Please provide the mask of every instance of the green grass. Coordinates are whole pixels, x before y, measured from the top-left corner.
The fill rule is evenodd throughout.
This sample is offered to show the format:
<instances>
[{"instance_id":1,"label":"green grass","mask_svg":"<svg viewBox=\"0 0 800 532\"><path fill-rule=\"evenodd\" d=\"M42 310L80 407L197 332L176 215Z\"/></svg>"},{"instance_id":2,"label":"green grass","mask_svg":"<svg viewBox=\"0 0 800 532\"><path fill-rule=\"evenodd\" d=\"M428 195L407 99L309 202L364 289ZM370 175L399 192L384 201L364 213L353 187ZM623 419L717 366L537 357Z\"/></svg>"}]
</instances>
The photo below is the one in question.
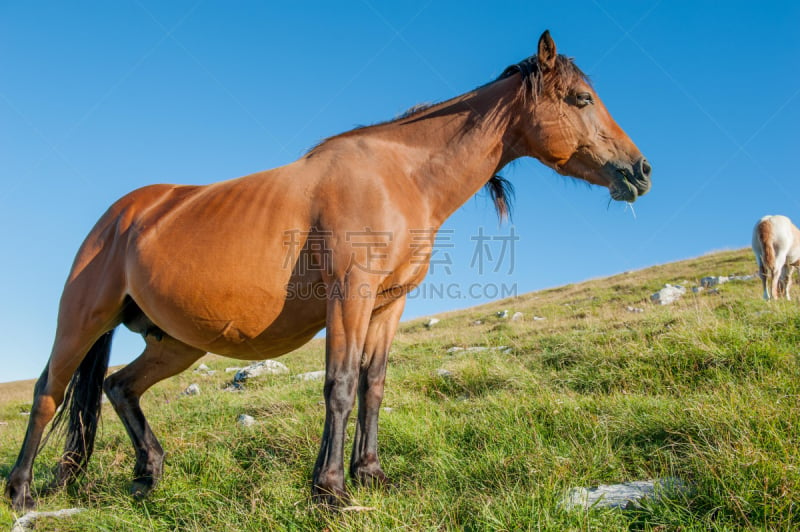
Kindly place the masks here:
<instances>
[{"instance_id":1,"label":"green grass","mask_svg":"<svg viewBox=\"0 0 800 532\"><path fill-rule=\"evenodd\" d=\"M88 476L69 491L40 499L41 510L80 506L89 510L66 521L41 523L37 529L82 530L377 530L527 530L790 530L800 527L800 348L800 306L793 302L763 303L758 280L723 284L716 293L688 294L674 305L659 307L647 303L648 295L667 283L694 285L703 275L752 274L756 264L748 250L717 253L686 261L544 291L440 316L441 322L428 331L419 319L402 325L392 352L380 432L382 464L396 486L390 491L349 486L358 504L375 509L359 513L325 513L310 504L310 474L318 448L324 414L320 382L300 382L285 376L261 378L239 394L221 391L231 373L202 377L189 371L158 385L143 399L143 407L167 454L163 482L146 502L135 502L126 495L133 465L132 448L119 421L107 405ZM691 484L691 490L663 503L629 511L600 509L570 512L559 503L569 488L669 476L678 477ZM0 474L7 474L21 443L29 400L14 395L0 405ZM316 341L281 359L295 373L322 369L322 342ZM35 466L37 488L46 484L60 446L50 444ZM450 346L510 346L510 351L446 352ZM496 318L495 311L524 311L526 319L518 323ZM7 503L0 505L0 527L9 525L15 517ZM245 429L234 422L241 412L256 417L258 424ZM177 397L191 381L201 384L201 396ZM206 363L217 371L234 364L229 360L210 356ZM436 375L439 367L452 371L452 379ZM627 312L628 305L644 308L644 313Z\"/></svg>"}]
</instances>

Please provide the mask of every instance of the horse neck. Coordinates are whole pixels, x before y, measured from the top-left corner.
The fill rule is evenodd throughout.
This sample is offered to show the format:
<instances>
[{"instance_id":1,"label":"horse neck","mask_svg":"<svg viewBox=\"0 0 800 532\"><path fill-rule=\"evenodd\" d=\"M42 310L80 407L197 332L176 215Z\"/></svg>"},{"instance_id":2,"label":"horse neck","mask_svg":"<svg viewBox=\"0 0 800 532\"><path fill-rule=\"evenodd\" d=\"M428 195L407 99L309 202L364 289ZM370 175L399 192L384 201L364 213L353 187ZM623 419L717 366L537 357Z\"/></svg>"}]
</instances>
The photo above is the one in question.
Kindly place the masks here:
<instances>
[{"instance_id":1,"label":"horse neck","mask_svg":"<svg viewBox=\"0 0 800 532\"><path fill-rule=\"evenodd\" d=\"M428 224L437 228L454 212L479 190L507 163L524 153L513 153L514 147L519 147L516 119L521 114L514 107L520 104L517 94L520 82L520 76L512 76L389 124L380 134L395 143L400 143L408 148L410 164L404 170L420 192L418 211L427 212Z\"/></svg>"}]
</instances>

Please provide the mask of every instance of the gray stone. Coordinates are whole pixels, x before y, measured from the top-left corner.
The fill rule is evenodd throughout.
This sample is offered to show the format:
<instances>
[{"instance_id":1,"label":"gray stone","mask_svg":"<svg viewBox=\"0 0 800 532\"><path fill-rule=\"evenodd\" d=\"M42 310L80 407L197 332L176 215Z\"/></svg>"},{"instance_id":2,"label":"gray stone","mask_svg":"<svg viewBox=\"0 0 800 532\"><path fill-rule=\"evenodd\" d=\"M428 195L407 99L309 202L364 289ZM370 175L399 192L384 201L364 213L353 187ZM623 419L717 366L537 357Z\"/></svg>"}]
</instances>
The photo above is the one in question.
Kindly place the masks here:
<instances>
[{"instance_id":1,"label":"gray stone","mask_svg":"<svg viewBox=\"0 0 800 532\"><path fill-rule=\"evenodd\" d=\"M472 322L472 325L482 325L483 323L483 321L481 320L476 320Z\"/></svg>"},{"instance_id":2,"label":"gray stone","mask_svg":"<svg viewBox=\"0 0 800 532\"><path fill-rule=\"evenodd\" d=\"M705 288L709 288L717 286L725 283L729 281L728 277L720 276L707 276L700 279L700 286Z\"/></svg>"},{"instance_id":3,"label":"gray stone","mask_svg":"<svg viewBox=\"0 0 800 532\"><path fill-rule=\"evenodd\" d=\"M194 370L197 372L206 372L210 369L206 364L202 363Z\"/></svg>"},{"instance_id":4,"label":"gray stone","mask_svg":"<svg viewBox=\"0 0 800 532\"><path fill-rule=\"evenodd\" d=\"M313 381L320 380L324 379L326 374L325 370L319 370L317 371L310 372L299 374L294 376L294 378L303 381Z\"/></svg>"},{"instance_id":5,"label":"gray stone","mask_svg":"<svg viewBox=\"0 0 800 532\"><path fill-rule=\"evenodd\" d=\"M265 375L274 375L289 374L289 368L280 362L273 360L265 360L247 366L238 371L234 377L233 381L234 383L243 382L248 379Z\"/></svg>"},{"instance_id":6,"label":"gray stone","mask_svg":"<svg viewBox=\"0 0 800 532\"><path fill-rule=\"evenodd\" d=\"M660 499L687 493L690 489L681 479L670 477L669 478L641 481L634 481L611 485L601 485L591 488L580 487L571 489L562 503L568 509L586 509L594 507L613 508L630 508L638 506L640 501L645 498L655 501Z\"/></svg>"},{"instance_id":7,"label":"gray stone","mask_svg":"<svg viewBox=\"0 0 800 532\"><path fill-rule=\"evenodd\" d=\"M249 415L245 414L240 414L237 419L237 423L243 426L248 427L253 426L256 422L255 418Z\"/></svg>"},{"instance_id":8,"label":"gray stone","mask_svg":"<svg viewBox=\"0 0 800 532\"><path fill-rule=\"evenodd\" d=\"M425 327L430 328L440 322L441 321L437 318L431 318L425 323Z\"/></svg>"},{"instance_id":9,"label":"gray stone","mask_svg":"<svg viewBox=\"0 0 800 532\"><path fill-rule=\"evenodd\" d=\"M194 383L188 386L181 394L181 395L190 396L199 395L200 393L200 386Z\"/></svg>"},{"instance_id":10,"label":"gray stone","mask_svg":"<svg viewBox=\"0 0 800 532\"><path fill-rule=\"evenodd\" d=\"M241 367L227 367L225 370L226 373L235 372L237 372L244 368Z\"/></svg>"},{"instance_id":11,"label":"gray stone","mask_svg":"<svg viewBox=\"0 0 800 532\"><path fill-rule=\"evenodd\" d=\"M485 346L474 346L466 348L466 352L470 353L481 352L487 351L489 348Z\"/></svg>"},{"instance_id":12,"label":"gray stone","mask_svg":"<svg viewBox=\"0 0 800 532\"><path fill-rule=\"evenodd\" d=\"M545 321L546 319L545 317L533 316L533 321Z\"/></svg>"},{"instance_id":13,"label":"gray stone","mask_svg":"<svg viewBox=\"0 0 800 532\"><path fill-rule=\"evenodd\" d=\"M702 286L695 286L693 287L692 288L692 292L696 294L703 292L706 289Z\"/></svg>"},{"instance_id":14,"label":"gray stone","mask_svg":"<svg viewBox=\"0 0 800 532\"><path fill-rule=\"evenodd\" d=\"M677 285L665 284L664 288L655 293L650 296L651 301L656 304L663 305L671 304L681 298L685 294L686 290L683 286Z\"/></svg>"},{"instance_id":15,"label":"gray stone","mask_svg":"<svg viewBox=\"0 0 800 532\"><path fill-rule=\"evenodd\" d=\"M464 347L454 346L449 348L446 351L446 353L450 354L455 353L460 351L464 351Z\"/></svg>"},{"instance_id":16,"label":"gray stone","mask_svg":"<svg viewBox=\"0 0 800 532\"><path fill-rule=\"evenodd\" d=\"M644 309L638 307L628 306L627 305L626 309L628 312L637 313L643 313L644 311Z\"/></svg>"},{"instance_id":17,"label":"gray stone","mask_svg":"<svg viewBox=\"0 0 800 532\"><path fill-rule=\"evenodd\" d=\"M33 530L36 528L35 521L42 518L56 518L58 519L72 516L86 510L82 508L71 508L56 511L42 512L31 511L16 520L11 529L11 532L24 532L29 530Z\"/></svg>"},{"instance_id":18,"label":"gray stone","mask_svg":"<svg viewBox=\"0 0 800 532\"><path fill-rule=\"evenodd\" d=\"M436 370L436 375L443 378L450 378L453 376L452 372L446 369L442 368Z\"/></svg>"},{"instance_id":19,"label":"gray stone","mask_svg":"<svg viewBox=\"0 0 800 532\"><path fill-rule=\"evenodd\" d=\"M731 276L729 280L742 281L749 281L753 280L757 278L755 275L750 274L750 275L735 276Z\"/></svg>"},{"instance_id":20,"label":"gray stone","mask_svg":"<svg viewBox=\"0 0 800 532\"><path fill-rule=\"evenodd\" d=\"M522 312L516 312L512 315L511 320L512 321L520 321L523 319L524 315Z\"/></svg>"}]
</instances>

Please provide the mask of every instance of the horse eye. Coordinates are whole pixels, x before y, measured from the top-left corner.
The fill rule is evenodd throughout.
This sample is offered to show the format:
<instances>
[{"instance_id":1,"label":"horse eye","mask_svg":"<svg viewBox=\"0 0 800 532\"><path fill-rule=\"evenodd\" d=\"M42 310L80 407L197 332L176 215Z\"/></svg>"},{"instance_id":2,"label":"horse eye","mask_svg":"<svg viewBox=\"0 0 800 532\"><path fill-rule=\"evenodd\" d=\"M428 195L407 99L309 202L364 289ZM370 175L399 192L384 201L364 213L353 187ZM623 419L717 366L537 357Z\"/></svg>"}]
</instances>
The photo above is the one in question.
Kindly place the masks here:
<instances>
[{"instance_id":1,"label":"horse eye","mask_svg":"<svg viewBox=\"0 0 800 532\"><path fill-rule=\"evenodd\" d=\"M584 107L594 103L591 93L585 92L576 95L576 105L579 107Z\"/></svg>"}]
</instances>

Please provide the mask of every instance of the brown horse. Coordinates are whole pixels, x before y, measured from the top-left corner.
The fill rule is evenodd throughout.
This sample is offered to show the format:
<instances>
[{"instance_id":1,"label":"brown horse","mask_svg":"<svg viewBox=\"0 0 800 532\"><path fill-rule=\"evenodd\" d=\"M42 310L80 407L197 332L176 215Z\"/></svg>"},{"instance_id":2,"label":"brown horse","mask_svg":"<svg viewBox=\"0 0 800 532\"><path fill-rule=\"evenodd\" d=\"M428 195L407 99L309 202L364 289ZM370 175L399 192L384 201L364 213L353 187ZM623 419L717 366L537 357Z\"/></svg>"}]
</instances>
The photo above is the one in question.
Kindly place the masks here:
<instances>
[{"instance_id":1,"label":"brown horse","mask_svg":"<svg viewBox=\"0 0 800 532\"><path fill-rule=\"evenodd\" d=\"M336 505L345 502L344 450L346 422L358 396L358 417L349 471L355 481L382 484L388 482L379 462L377 444L378 412L383 397L387 355L409 292L421 282L427 271L435 233L447 217L488 182L501 215L506 209L503 182L495 173L521 155L534 157L558 172L609 188L612 199L631 202L649 189L651 168L639 150L612 118L581 71L567 58L558 54L548 31L539 39L537 55L508 68L498 79L463 95L382 124L358 129L330 138L288 166L206 186L154 185L137 190L119 200L104 214L80 248L64 288L53 349L47 365L37 383L28 428L19 457L9 475L6 491L16 509L34 507L31 491L32 467L45 427L64 403L53 424L67 420L66 446L56 477L57 487L72 481L84 468L92 452L103 388L123 423L137 452L132 493L142 497L154 488L162 473L163 451L139 407L139 397L155 383L186 369L208 351L246 360L272 358L294 350L326 327L325 419L321 445L313 474L312 495L317 502ZM112 330L121 323L145 336L146 348L137 360L106 378Z\"/></svg>"}]
</instances>

